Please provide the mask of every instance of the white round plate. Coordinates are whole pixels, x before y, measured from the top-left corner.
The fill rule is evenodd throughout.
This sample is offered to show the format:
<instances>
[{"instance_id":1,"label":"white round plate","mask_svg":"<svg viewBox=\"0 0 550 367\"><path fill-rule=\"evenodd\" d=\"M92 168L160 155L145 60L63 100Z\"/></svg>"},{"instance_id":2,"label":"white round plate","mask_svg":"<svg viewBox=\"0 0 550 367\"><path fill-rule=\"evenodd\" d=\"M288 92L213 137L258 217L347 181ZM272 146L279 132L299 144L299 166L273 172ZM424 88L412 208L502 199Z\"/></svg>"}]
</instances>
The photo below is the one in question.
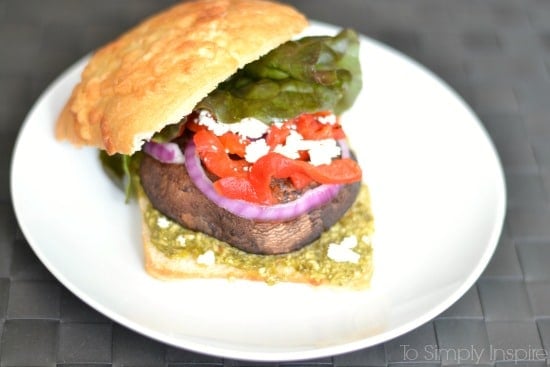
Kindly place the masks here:
<instances>
[{"instance_id":1,"label":"white round plate","mask_svg":"<svg viewBox=\"0 0 550 367\"><path fill-rule=\"evenodd\" d=\"M54 124L86 61L82 59L60 76L42 95L30 112L20 132L12 162L11 187L16 215L25 236L39 258L60 282L91 306L108 317L140 333L169 344L202 353L237 359L269 361L306 359L338 354L378 344L405 333L437 316L462 296L478 278L494 252L502 227L505 210L505 188L502 170L493 145L475 115L450 88L418 64L389 48L363 36L360 55L364 74L364 88L353 108L344 115L344 125L364 172L364 180L370 186L376 225L374 244L375 273L370 290L358 292L328 290L293 284L268 285L254 282L217 280L192 280L164 282L152 278L144 272L141 244L139 215L136 204L125 204L123 195L103 174L94 148L78 149L54 139ZM335 34L337 27L315 22L308 30L308 34Z\"/></svg>"}]
</instances>

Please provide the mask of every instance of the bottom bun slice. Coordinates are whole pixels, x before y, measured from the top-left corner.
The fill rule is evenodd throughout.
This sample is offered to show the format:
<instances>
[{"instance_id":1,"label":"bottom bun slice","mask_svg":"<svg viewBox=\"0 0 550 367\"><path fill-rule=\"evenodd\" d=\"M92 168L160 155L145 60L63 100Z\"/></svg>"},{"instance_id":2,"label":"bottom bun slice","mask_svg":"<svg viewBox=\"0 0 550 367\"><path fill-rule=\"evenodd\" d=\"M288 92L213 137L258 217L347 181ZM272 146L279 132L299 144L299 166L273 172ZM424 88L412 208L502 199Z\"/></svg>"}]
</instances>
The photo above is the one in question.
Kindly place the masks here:
<instances>
[{"instance_id":1,"label":"bottom bun slice","mask_svg":"<svg viewBox=\"0 0 550 367\"><path fill-rule=\"evenodd\" d=\"M271 284L283 282L304 283L316 286L322 285L356 290L368 288L373 270L372 246L371 241L374 227L370 204L368 189L366 185L362 185L356 201L344 216L332 227L323 233L319 239L299 250L290 253L278 255L263 255L247 253L203 233L188 230L154 209L140 185L138 189L138 199L142 217L142 232L146 270L150 275L163 280L211 278L222 278L232 280L262 281ZM343 228L354 228L351 234ZM337 255L329 256L329 252Z\"/></svg>"}]
</instances>

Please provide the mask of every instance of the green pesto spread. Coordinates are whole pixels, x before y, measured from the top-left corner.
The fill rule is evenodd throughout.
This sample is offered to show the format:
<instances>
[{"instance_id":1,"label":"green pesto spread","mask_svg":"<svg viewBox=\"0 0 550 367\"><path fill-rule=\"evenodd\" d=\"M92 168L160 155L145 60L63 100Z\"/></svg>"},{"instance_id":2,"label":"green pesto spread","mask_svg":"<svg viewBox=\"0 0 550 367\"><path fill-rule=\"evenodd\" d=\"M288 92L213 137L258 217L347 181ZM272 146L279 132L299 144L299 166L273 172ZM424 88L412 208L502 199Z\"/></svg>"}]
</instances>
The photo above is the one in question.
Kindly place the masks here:
<instances>
[{"instance_id":1,"label":"green pesto spread","mask_svg":"<svg viewBox=\"0 0 550 367\"><path fill-rule=\"evenodd\" d=\"M366 185L362 185L357 200L347 213L332 227L321 235L319 239L301 249L291 253L279 255L259 255L246 253L225 243L205 234L186 229L166 217L151 206L144 213L145 221L151 232L151 240L155 247L166 256L171 258L184 257L192 257L196 259L208 251L212 251L215 256L215 263L232 266L248 272L252 272L269 284L273 284L284 280L281 275L284 269L290 269L307 277L317 284L328 284L338 286L350 284L355 285L359 283L361 288L369 284L361 279L369 280L373 270L371 238L374 231L374 226L368 189ZM340 245L344 238L354 235L358 243L350 250L360 255L357 263L347 261L337 261L327 256L329 245Z\"/></svg>"}]
</instances>

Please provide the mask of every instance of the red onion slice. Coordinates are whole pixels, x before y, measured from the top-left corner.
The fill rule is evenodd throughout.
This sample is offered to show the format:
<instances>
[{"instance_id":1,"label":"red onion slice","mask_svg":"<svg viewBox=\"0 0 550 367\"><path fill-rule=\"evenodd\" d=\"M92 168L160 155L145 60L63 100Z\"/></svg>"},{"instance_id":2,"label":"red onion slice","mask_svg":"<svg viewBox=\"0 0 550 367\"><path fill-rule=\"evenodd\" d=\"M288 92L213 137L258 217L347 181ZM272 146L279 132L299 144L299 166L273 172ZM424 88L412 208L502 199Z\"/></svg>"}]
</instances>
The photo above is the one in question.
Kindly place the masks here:
<instances>
[{"instance_id":1,"label":"red onion slice","mask_svg":"<svg viewBox=\"0 0 550 367\"><path fill-rule=\"evenodd\" d=\"M175 164L183 164L185 160L184 156L178 144L172 142L160 143L152 141L147 141L143 147L143 151L162 163Z\"/></svg>"},{"instance_id":2,"label":"red onion slice","mask_svg":"<svg viewBox=\"0 0 550 367\"><path fill-rule=\"evenodd\" d=\"M195 145L191 139L187 144L184 150L184 154L187 171L191 179L200 191L209 199L219 206L233 214L243 218L258 221L284 221L293 219L314 209L318 208L334 199L338 193L342 185L338 184L324 184L307 191L298 199L287 203L272 205L263 205L252 203L242 200L230 199L218 193L215 189L212 182L208 177L201 163L200 159L196 153ZM339 141L342 148L342 157L349 157L349 149L344 141Z\"/></svg>"}]
</instances>

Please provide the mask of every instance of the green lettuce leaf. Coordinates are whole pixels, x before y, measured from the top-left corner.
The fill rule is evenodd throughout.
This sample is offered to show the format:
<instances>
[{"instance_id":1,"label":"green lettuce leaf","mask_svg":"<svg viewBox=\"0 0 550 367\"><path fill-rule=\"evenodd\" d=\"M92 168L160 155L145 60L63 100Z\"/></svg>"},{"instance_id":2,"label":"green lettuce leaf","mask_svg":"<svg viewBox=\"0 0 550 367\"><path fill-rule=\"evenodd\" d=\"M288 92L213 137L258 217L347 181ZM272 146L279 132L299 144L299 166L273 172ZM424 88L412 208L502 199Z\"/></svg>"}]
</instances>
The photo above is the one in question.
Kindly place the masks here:
<instances>
[{"instance_id":1,"label":"green lettuce leaf","mask_svg":"<svg viewBox=\"0 0 550 367\"><path fill-rule=\"evenodd\" d=\"M142 157L140 152L135 153L132 155L116 154L112 155L108 155L105 151L101 150L99 156L103 169L113 182L125 192L126 202L136 195L137 189L138 172L141 158Z\"/></svg>"},{"instance_id":2,"label":"green lettuce leaf","mask_svg":"<svg viewBox=\"0 0 550 367\"><path fill-rule=\"evenodd\" d=\"M301 113L331 110L340 115L353 104L362 86L361 71L359 59L359 39L354 31L347 29L334 36L313 36L287 42L256 61L246 66L220 85L195 107L209 110L221 121L228 123L238 121L246 117L254 117L268 124L274 119L291 118Z\"/></svg>"}]
</instances>

